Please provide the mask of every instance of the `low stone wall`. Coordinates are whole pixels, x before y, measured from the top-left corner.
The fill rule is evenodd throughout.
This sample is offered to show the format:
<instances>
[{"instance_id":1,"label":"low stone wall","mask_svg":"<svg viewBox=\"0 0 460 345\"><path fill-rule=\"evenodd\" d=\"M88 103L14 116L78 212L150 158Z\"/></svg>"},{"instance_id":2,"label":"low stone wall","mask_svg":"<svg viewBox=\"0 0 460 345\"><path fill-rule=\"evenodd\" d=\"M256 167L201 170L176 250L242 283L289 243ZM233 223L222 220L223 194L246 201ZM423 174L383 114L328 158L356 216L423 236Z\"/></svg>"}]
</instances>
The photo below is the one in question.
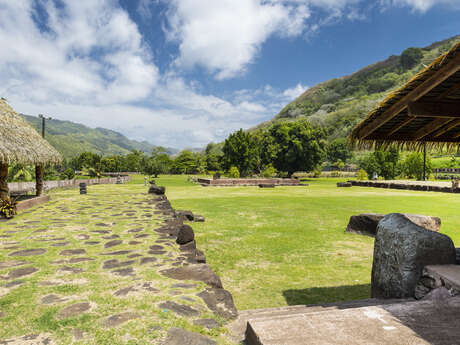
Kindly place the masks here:
<instances>
[{"instance_id":1,"label":"low stone wall","mask_svg":"<svg viewBox=\"0 0 460 345\"><path fill-rule=\"evenodd\" d=\"M48 195L44 195L42 196L33 198L18 202L16 209L18 212L47 202L52 198Z\"/></svg>"},{"instance_id":2,"label":"low stone wall","mask_svg":"<svg viewBox=\"0 0 460 345\"><path fill-rule=\"evenodd\" d=\"M198 178L197 182L203 185L216 186L257 186L261 184L270 184L278 186L296 186L300 185L300 181L295 179L272 178L262 179L255 178L239 179L234 178L220 179L215 179Z\"/></svg>"},{"instance_id":3,"label":"low stone wall","mask_svg":"<svg viewBox=\"0 0 460 345\"><path fill-rule=\"evenodd\" d=\"M409 183L402 182L386 181L361 181L352 180L348 181L354 186L369 187L381 188L396 189L404 190L427 191L439 192L452 193L460 193L460 188L453 188L446 183L445 185L427 184L413 182Z\"/></svg>"},{"instance_id":4,"label":"low stone wall","mask_svg":"<svg viewBox=\"0 0 460 345\"><path fill-rule=\"evenodd\" d=\"M47 190L58 188L78 188L80 183L86 183L87 185L102 184L115 184L117 181L117 177L107 177L109 178L81 179L67 180L45 181L44 184L44 189ZM29 192L35 192L35 182L13 182L8 184L8 186L10 193L15 193L17 194ZM122 183L125 183L131 180L131 176L120 176Z\"/></svg>"}]
</instances>

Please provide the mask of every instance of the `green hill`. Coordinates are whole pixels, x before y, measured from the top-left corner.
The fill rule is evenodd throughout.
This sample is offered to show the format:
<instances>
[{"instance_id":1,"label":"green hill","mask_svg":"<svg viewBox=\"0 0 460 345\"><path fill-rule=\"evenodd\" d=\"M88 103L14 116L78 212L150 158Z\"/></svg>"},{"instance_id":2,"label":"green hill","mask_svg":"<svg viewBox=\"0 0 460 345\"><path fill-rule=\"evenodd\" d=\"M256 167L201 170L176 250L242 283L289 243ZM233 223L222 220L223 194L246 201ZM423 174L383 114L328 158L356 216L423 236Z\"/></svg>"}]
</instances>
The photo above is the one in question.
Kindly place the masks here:
<instances>
[{"instance_id":1,"label":"green hill","mask_svg":"<svg viewBox=\"0 0 460 345\"><path fill-rule=\"evenodd\" d=\"M460 35L434 44L424 48L408 48L399 56L393 55L386 60L366 67L353 74L321 83L309 89L296 99L284 107L272 120L263 123L252 130L266 127L276 121L294 121L307 118L312 124L320 125L327 129L329 141L348 136L354 126L359 122L391 91L400 87L418 72L427 66L440 55L450 49L460 38Z\"/></svg>"},{"instance_id":2,"label":"green hill","mask_svg":"<svg viewBox=\"0 0 460 345\"><path fill-rule=\"evenodd\" d=\"M87 151L106 156L118 154L126 154L133 150L139 150L149 154L155 146L147 141L141 142L129 139L117 132L103 128L90 128L84 125L68 121L64 121L52 119L46 121L46 138L64 157L69 158L76 156L83 152ZM37 117L21 114L22 117L27 121L41 134L41 120ZM178 152L174 149L168 149L168 153L171 154Z\"/></svg>"}]
</instances>

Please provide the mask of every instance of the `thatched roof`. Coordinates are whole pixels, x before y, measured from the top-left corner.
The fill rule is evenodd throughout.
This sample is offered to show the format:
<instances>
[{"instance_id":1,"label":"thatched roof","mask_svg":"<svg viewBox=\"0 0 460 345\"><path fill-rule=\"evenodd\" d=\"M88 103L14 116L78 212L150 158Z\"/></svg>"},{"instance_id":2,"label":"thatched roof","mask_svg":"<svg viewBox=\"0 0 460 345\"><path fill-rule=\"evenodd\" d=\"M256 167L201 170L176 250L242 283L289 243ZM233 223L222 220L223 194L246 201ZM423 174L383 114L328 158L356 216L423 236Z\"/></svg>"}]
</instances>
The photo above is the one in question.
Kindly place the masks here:
<instances>
[{"instance_id":1,"label":"thatched roof","mask_svg":"<svg viewBox=\"0 0 460 345\"><path fill-rule=\"evenodd\" d=\"M58 163L62 161L61 155L45 140L23 119L12 109L4 99L0 99L0 162L9 164L13 162L23 164L29 164L33 165L38 164Z\"/></svg>"},{"instance_id":2,"label":"thatched roof","mask_svg":"<svg viewBox=\"0 0 460 345\"><path fill-rule=\"evenodd\" d=\"M460 143L460 41L448 51L437 59L429 66L415 76L401 88L391 94L359 124L354 128L349 138L352 144L357 144L361 148L377 148L395 145L409 149L418 149L425 144L431 147L457 147Z\"/></svg>"}]
</instances>

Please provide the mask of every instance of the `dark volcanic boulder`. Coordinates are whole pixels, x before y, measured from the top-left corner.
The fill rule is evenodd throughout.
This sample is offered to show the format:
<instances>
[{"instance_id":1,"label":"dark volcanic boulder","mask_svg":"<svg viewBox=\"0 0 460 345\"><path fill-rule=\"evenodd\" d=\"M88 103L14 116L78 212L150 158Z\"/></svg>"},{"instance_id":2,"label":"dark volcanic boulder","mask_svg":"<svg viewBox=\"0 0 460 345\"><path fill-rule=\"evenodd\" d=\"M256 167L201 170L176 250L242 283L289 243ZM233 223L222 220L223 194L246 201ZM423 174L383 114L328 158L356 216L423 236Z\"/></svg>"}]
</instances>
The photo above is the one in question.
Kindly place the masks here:
<instances>
[{"instance_id":1,"label":"dark volcanic boulder","mask_svg":"<svg viewBox=\"0 0 460 345\"><path fill-rule=\"evenodd\" d=\"M188 225L183 224L180 228L178 233L176 242L181 245L191 242L194 240L194 232L192 228Z\"/></svg>"},{"instance_id":2,"label":"dark volcanic boulder","mask_svg":"<svg viewBox=\"0 0 460 345\"><path fill-rule=\"evenodd\" d=\"M199 293L198 296L202 298L206 304L215 314L227 319L235 319L238 315L232 296L227 290L214 288L207 288L206 290Z\"/></svg>"},{"instance_id":3,"label":"dark volcanic boulder","mask_svg":"<svg viewBox=\"0 0 460 345\"><path fill-rule=\"evenodd\" d=\"M260 189L261 188L275 188L275 185L274 184L262 183L258 185Z\"/></svg>"},{"instance_id":4,"label":"dark volcanic boulder","mask_svg":"<svg viewBox=\"0 0 460 345\"><path fill-rule=\"evenodd\" d=\"M371 213L366 213L358 215L354 216L351 216L346 231L370 236L375 237L377 231L377 227L379 222L385 215L381 214ZM420 215L412 214L403 214L403 216L407 218L416 224L428 230L434 231L438 232L440 228L441 224L441 219L438 217Z\"/></svg>"},{"instance_id":5,"label":"dark volcanic boulder","mask_svg":"<svg viewBox=\"0 0 460 345\"><path fill-rule=\"evenodd\" d=\"M346 231L370 236L375 237L377 230L378 222L385 216L382 214L368 213L366 214L362 214L354 216L351 216L347 227Z\"/></svg>"},{"instance_id":6,"label":"dark volcanic boulder","mask_svg":"<svg viewBox=\"0 0 460 345\"><path fill-rule=\"evenodd\" d=\"M165 193L165 187L155 185L151 185L148 192L149 194L164 195Z\"/></svg>"},{"instance_id":7,"label":"dark volcanic boulder","mask_svg":"<svg viewBox=\"0 0 460 345\"><path fill-rule=\"evenodd\" d=\"M399 298L414 297L416 285L421 277L423 268L427 265L444 264L456 264L456 252L452 241L448 236L431 231L419 226L402 214L394 213L386 216L379 222L375 241L372 273L371 294L372 298Z\"/></svg>"},{"instance_id":8,"label":"dark volcanic boulder","mask_svg":"<svg viewBox=\"0 0 460 345\"><path fill-rule=\"evenodd\" d=\"M170 278L180 280L190 280L201 281L207 284L212 287L217 288L223 288L222 283L220 279L214 272L207 264L192 264L192 265L174 268L168 269L159 272L163 275Z\"/></svg>"},{"instance_id":9,"label":"dark volcanic boulder","mask_svg":"<svg viewBox=\"0 0 460 345\"><path fill-rule=\"evenodd\" d=\"M217 345L217 342L202 335L195 333L190 332L180 328L171 328L168 332L168 336L163 345Z\"/></svg>"},{"instance_id":10,"label":"dark volcanic boulder","mask_svg":"<svg viewBox=\"0 0 460 345\"><path fill-rule=\"evenodd\" d=\"M205 221L205 217L201 215L194 215L194 221L197 222L203 222Z\"/></svg>"},{"instance_id":11,"label":"dark volcanic boulder","mask_svg":"<svg viewBox=\"0 0 460 345\"><path fill-rule=\"evenodd\" d=\"M176 210L176 215L178 218L182 218L184 220L193 221L194 219L194 217L193 212L192 212L188 210Z\"/></svg>"},{"instance_id":12,"label":"dark volcanic boulder","mask_svg":"<svg viewBox=\"0 0 460 345\"><path fill-rule=\"evenodd\" d=\"M338 182L337 185L337 187L352 187L352 183L350 182Z\"/></svg>"}]
</instances>

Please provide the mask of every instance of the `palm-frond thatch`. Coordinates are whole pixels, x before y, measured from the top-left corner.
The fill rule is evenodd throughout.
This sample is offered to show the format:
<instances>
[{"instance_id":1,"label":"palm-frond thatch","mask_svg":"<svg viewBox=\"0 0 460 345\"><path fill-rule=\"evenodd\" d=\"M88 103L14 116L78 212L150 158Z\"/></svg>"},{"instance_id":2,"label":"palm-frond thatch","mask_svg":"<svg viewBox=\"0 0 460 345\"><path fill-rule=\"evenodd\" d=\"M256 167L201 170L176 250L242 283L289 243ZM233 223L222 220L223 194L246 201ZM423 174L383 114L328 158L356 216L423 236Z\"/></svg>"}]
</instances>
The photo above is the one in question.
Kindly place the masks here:
<instances>
[{"instance_id":1,"label":"palm-frond thatch","mask_svg":"<svg viewBox=\"0 0 460 345\"><path fill-rule=\"evenodd\" d=\"M393 145L417 150L424 146L440 148L445 147L449 148L458 147L460 142L460 43L459 42L414 77L402 87L389 95L360 123L355 127L349 137L349 141L360 148L377 148ZM459 109L458 113L455 109Z\"/></svg>"},{"instance_id":2,"label":"palm-frond thatch","mask_svg":"<svg viewBox=\"0 0 460 345\"><path fill-rule=\"evenodd\" d=\"M21 164L27 164L34 165L39 164L58 163L62 161L61 155L45 140L23 119L12 109L4 99L0 99L0 163L9 164L13 162Z\"/></svg>"}]
</instances>

